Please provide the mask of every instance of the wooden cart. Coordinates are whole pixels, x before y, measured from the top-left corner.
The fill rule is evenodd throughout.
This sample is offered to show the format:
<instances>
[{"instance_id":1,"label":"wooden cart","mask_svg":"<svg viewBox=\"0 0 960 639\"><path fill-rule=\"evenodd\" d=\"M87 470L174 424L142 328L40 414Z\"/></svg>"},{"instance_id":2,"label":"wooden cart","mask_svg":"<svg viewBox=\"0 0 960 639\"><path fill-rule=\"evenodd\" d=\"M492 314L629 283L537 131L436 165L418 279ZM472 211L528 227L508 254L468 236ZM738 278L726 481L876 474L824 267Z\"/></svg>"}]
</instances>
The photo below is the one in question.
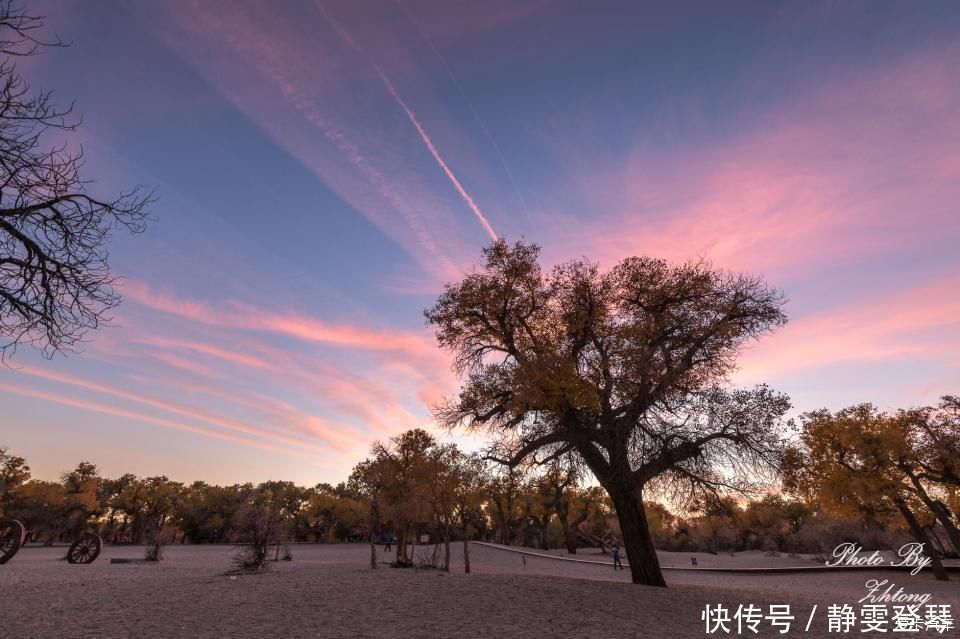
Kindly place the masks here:
<instances>
[{"instance_id":1,"label":"wooden cart","mask_svg":"<svg viewBox=\"0 0 960 639\"><path fill-rule=\"evenodd\" d=\"M18 520L0 518L0 564L4 564L12 558L24 544L27 536L27 528ZM101 551L103 543L101 538L93 533L84 533L73 542L69 548L66 557L69 563L76 564L88 564L96 560Z\"/></svg>"}]
</instances>

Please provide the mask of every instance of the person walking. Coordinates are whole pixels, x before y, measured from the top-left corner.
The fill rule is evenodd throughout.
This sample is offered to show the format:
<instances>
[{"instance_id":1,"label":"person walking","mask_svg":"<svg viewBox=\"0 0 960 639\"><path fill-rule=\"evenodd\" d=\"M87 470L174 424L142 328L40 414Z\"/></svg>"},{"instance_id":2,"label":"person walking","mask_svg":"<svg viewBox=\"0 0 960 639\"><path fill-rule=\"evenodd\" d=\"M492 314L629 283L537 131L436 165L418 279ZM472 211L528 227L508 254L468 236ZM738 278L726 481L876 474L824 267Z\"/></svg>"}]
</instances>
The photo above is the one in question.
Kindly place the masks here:
<instances>
[{"instance_id":1,"label":"person walking","mask_svg":"<svg viewBox=\"0 0 960 639\"><path fill-rule=\"evenodd\" d=\"M392 548L393 540L393 534L389 532L386 536L386 542L384 552L391 552Z\"/></svg>"},{"instance_id":2,"label":"person walking","mask_svg":"<svg viewBox=\"0 0 960 639\"><path fill-rule=\"evenodd\" d=\"M618 540L613 543L612 549L614 564L615 571L619 567L622 571L624 568L621 562L620 555L620 546Z\"/></svg>"}]
</instances>

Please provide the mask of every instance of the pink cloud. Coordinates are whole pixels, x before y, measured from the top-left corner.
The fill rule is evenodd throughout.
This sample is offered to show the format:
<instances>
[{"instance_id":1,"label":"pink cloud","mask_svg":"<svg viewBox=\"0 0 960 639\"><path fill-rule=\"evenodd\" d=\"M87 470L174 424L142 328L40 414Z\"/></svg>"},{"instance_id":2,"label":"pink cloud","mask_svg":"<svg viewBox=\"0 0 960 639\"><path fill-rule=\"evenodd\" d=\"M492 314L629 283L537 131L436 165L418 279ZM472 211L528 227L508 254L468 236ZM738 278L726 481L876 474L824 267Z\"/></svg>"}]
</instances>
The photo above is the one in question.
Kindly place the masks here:
<instances>
[{"instance_id":1,"label":"pink cloud","mask_svg":"<svg viewBox=\"0 0 960 639\"><path fill-rule=\"evenodd\" d=\"M223 428L258 437L267 438L293 446L320 451L326 449L317 443L298 438L291 437L279 432L222 415L206 409L187 406L179 403L117 388L107 385L50 370L31 367L20 367L19 372L29 375L130 401L201 421ZM337 450L342 450L342 436L331 435L332 430L315 418L311 422L317 426L314 430L314 434L323 439L326 444Z\"/></svg>"},{"instance_id":2,"label":"pink cloud","mask_svg":"<svg viewBox=\"0 0 960 639\"><path fill-rule=\"evenodd\" d=\"M917 358L932 361L957 358L960 354L960 299L957 295L960 274L893 293L888 292L866 299L858 299L840 307L797 318L774 335L765 337L747 350L742 358L737 378L745 382L761 381L780 375L842 363L889 363L905 358Z\"/></svg>"},{"instance_id":3,"label":"pink cloud","mask_svg":"<svg viewBox=\"0 0 960 639\"><path fill-rule=\"evenodd\" d=\"M224 302L219 307L154 290L141 282L129 281L124 283L122 290L125 297L147 307L207 325L241 330L273 333L309 342L322 343L340 347L379 351L401 351L419 359L437 361L439 353L427 334L396 330L376 330L340 324L333 324L294 313L282 314L262 311L236 302Z\"/></svg>"},{"instance_id":4,"label":"pink cloud","mask_svg":"<svg viewBox=\"0 0 960 639\"><path fill-rule=\"evenodd\" d=\"M266 412L275 428L288 428L312 434L317 423L311 405L342 417L339 426L345 431L369 433L358 437L389 436L408 428L425 425L430 419L420 398L427 387L434 397L444 388L449 393L457 386L444 354L432 345L429 334L392 330L373 330L345 325L335 325L295 313L281 314L256 310L250 306L228 301L215 305L158 292L136 281L127 283L123 295L145 309L163 311L163 315L141 312L135 307L126 307L129 317L124 351L111 347L108 358L124 357L140 372L147 356L177 370L150 373L157 379L181 381L212 394L216 388L221 399L234 402L223 389L256 388L261 398L263 393L295 396L296 409L291 403L281 410L275 402ZM329 363L329 352L317 353L304 348L312 344L333 347L341 360L345 357L352 359L350 366ZM296 339L298 344L274 343L273 335ZM185 380L180 370L191 374Z\"/></svg>"},{"instance_id":5,"label":"pink cloud","mask_svg":"<svg viewBox=\"0 0 960 639\"><path fill-rule=\"evenodd\" d=\"M574 160L569 171L587 200L593 202L590 234L580 233L579 214L553 210L540 215L549 254L559 260L583 254L607 263L631 254L646 254L681 261L705 255L724 268L790 276L863 257L920 245L945 236L960 237L955 205L960 193L960 124L960 87L953 79L960 50L956 46L915 55L893 66L864 71L853 77L834 77L823 86L756 120L749 130L707 146L663 153L639 144L627 158L583 158L605 168L599 170ZM571 159L583 156L574 149L560 150Z\"/></svg>"},{"instance_id":6,"label":"pink cloud","mask_svg":"<svg viewBox=\"0 0 960 639\"><path fill-rule=\"evenodd\" d=\"M171 352L159 350L154 350L147 353L147 356L181 372L184 372L196 377L213 378L217 378L222 377L222 373L214 367L202 363L193 358L185 357Z\"/></svg>"},{"instance_id":7,"label":"pink cloud","mask_svg":"<svg viewBox=\"0 0 960 639\"><path fill-rule=\"evenodd\" d=\"M140 340L140 342L166 349L182 349L205 355L211 356L237 365L259 369L276 370L276 365L268 360L249 354L223 348L203 342L161 337L147 337Z\"/></svg>"},{"instance_id":8,"label":"pink cloud","mask_svg":"<svg viewBox=\"0 0 960 639\"><path fill-rule=\"evenodd\" d=\"M163 427L227 441L262 450L270 450L287 455L305 456L309 454L298 448L289 449L272 443L255 440L230 433L226 433L173 420L137 412L102 403L65 396L12 383L0 383L0 388L7 392L73 407L132 420L136 422L147 423Z\"/></svg>"},{"instance_id":9,"label":"pink cloud","mask_svg":"<svg viewBox=\"0 0 960 639\"><path fill-rule=\"evenodd\" d=\"M377 379L376 372L366 375L355 375L317 359L304 357L292 352L270 347L265 344L244 342L245 349L262 351L263 356L255 358L266 375L259 375L261 385L268 383L286 390L296 389L303 398L320 403L326 408L358 419L367 427L376 432L394 434L398 429L411 428L424 422L414 415L398 401L396 395L403 383L387 384ZM236 383L239 371L229 365L237 361L235 353L192 341L186 348L216 357L222 356L228 368L206 377L210 379L222 379L225 386ZM316 418L289 405L272 402L269 412L282 418L280 424L311 433ZM171 340L159 340L170 348L178 348L178 342ZM237 392L220 394L234 403ZM171 353L155 352L153 356L163 358ZM418 380L420 376L412 375L404 379Z\"/></svg>"}]
</instances>

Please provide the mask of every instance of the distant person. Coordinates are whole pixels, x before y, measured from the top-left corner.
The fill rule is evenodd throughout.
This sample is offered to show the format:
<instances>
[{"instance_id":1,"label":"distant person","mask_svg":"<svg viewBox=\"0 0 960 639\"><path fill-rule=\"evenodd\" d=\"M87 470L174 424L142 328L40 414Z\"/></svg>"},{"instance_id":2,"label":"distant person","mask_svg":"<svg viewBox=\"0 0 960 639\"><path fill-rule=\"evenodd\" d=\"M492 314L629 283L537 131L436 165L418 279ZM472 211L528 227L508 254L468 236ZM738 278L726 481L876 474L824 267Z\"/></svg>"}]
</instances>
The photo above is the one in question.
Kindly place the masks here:
<instances>
[{"instance_id":1,"label":"distant person","mask_svg":"<svg viewBox=\"0 0 960 639\"><path fill-rule=\"evenodd\" d=\"M698 561L696 557L691 557L691 563L693 567L697 567L698 565Z\"/></svg>"},{"instance_id":2,"label":"distant person","mask_svg":"<svg viewBox=\"0 0 960 639\"><path fill-rule=\"evenodd\" d=\"M392 549L393 537L392 533L388 533L386 536L386 542L384 552L391 552Z\"/></svg>"},{"instance_id":3,"label":"distant person","mask_svg":"<svg viewBox=\"0 0 960 639\"><path fill-rule=\"evenodd\" d=\"M615 571L619 567L622 571L624 568L621 562L620 555L620 547L619 542L615 541L613 544L612 549L614 564Z\"/></svg>"}]
</instances>

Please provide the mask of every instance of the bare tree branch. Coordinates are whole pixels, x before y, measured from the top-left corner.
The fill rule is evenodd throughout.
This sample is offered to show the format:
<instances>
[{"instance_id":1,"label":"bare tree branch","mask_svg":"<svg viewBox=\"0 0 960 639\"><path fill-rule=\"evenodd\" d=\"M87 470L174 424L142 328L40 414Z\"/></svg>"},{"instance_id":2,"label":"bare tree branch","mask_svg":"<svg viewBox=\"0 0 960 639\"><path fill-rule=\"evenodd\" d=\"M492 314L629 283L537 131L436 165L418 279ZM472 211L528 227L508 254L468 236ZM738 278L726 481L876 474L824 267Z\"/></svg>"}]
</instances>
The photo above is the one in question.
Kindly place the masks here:
<instances>
[{"instance_id":1,"label":"bare tree branch","mask_svg":"<svg viewBox=\"0 0 960 639\"><path fill-rule=\"evenodd\" d=\"M147 209L154 200L153 193L138 187L112 198L99 198L87 192L89 183L81 178L82 150L71 151L64 141L51 145L47 139L54 133L69 133L81 123L73 115L73 105L60 109L52 103L50 92L34 92L17 70L13 59L35 54L41 46L67 46L60 40L45 41L36 36L44 18L30 14L19 4L10 0L0 4L0 195L0 361L6 361L20 344L32 344L46 357L75 350L89 331L110 322L109 311L121 301L113 288L118 280L110 272L107 247L115 230L120 228L136 234L144 230L148 218Z\"/></svg>"}]
</instances>

